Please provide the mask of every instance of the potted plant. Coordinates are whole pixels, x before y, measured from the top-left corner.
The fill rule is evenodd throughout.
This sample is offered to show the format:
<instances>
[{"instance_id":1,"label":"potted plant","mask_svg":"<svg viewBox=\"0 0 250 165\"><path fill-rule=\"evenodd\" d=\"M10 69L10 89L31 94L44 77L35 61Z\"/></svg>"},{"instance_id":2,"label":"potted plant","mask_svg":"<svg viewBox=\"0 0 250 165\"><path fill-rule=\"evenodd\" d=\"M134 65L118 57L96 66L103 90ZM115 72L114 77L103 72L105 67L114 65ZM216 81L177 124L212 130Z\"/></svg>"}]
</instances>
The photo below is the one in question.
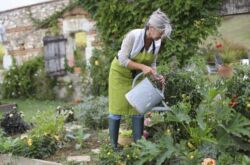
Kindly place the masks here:
<instances>
[{"instance_id":1,"label":"potted plant","mask_svg":"<svg viewBox=\"0 0 250 165\"><path fill-rule=\"evenodd\" d=\"M119 135L118 142L121 146L125 146L131 144L133 142L132 135L132 130L120 130Z\"/></svg>"}]
</instances>

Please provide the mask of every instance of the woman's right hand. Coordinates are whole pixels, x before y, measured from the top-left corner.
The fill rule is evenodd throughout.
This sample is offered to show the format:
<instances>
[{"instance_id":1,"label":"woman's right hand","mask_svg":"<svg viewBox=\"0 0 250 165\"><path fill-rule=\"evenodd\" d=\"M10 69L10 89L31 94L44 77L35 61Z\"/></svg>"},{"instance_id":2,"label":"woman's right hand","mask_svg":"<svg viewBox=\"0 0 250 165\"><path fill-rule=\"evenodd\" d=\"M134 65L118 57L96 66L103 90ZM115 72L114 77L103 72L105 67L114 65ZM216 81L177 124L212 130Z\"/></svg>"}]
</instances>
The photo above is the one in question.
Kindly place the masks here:
<instances>
[{"instance_id":1,"label":"woman's right hand","mask_svg":"<svg viewBox=\"0 0 250 165\"><path fill-rule=\"evenodd\" d=\"M145 75L150 75L154 73L154 71L151 67L144 65L143 64L142 71Z\"/></svg>"}]
</instances>

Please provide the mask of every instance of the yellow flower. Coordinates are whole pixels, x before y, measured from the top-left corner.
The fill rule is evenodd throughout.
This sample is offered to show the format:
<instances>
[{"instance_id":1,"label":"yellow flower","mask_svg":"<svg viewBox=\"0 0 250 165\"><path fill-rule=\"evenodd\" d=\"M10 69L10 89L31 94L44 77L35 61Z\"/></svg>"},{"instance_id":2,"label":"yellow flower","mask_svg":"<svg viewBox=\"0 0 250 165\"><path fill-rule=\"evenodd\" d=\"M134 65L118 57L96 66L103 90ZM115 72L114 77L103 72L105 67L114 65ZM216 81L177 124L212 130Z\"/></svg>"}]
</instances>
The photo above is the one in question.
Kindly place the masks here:
<instances>
[{"instance_id":1,"label":"yellow flower","mask_svg":"<svg viewBox=\"0 0 250 165\"><path fill-rule=\"evenodd\" d=\"M28 135L26 134L22 134L20 137L20 139L23 139L28 138Z\"/></svg>"},{"instance_id":2,"label":"yellow flower","mask_svg":"<svg viewBox=\"0 0 250 165\"><path fill-rule=\"evenodd\" d=\"M58 142L60 140L59 136L55 135L54 137Z\"/></svg>"},{"instance_id":3,"label":"yellow flower","mask_svg":"<svg viewBox=\"0 0 250 165\"><path fill-rule=\"evenodd\" d=\"M95 65L99 65L99 61L97 60L95 60Z\"/></svg>"},{"instance_id":4,"label":"yellow flower","mask_svg":"<svg viewBox=\"0 0 250 165\"><path fill-rule=\"evenodd\" d=\"M192 154L190 157L190 160L194 159L194 156Z\"/></svg>"},{"instance_id":5,"label":"yellow flower","mask_svg":"<svg viewBox=\"0 0 250 165\"><path fill-rule=\"evenodd\" d=\"M127 155L127 159L128 158L131 156Z\"/></svg>"},{"instance_id":6,"label":"yellow flower","mask_svg":"<svg viewBox=\"0 0 250 165\"><path fill-rule=\"evenodd\" d=\"M108 152L107 155L110 155L110 152Z\"/></svg>"},{"instance_id":7,"label":"yellow flower","mask_svg":"<svg viewBox=\"0 0 250 165\"><path fill-rule=\"evenodd\" d=\"M27 142L27 143L30 147L32 144L32 139L29 138Z\"/></svg>"},{"instance_id":8,"label":"yellow flower","mask_svg":"<svg viewBox=\"0 0 250 165\"><path fill-rule=\"evenodd\" d=\"M250 108L250 103L249 104L248 102L247 107Z\"/></svg>"}]
</instances>

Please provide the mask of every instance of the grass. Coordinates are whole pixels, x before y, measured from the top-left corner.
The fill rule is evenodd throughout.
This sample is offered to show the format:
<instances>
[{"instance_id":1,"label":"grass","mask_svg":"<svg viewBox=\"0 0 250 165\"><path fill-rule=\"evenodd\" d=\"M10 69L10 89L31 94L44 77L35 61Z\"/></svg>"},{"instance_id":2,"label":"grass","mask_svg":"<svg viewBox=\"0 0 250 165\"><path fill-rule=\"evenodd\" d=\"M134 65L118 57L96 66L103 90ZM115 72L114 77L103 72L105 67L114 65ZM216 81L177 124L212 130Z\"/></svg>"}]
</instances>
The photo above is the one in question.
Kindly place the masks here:
<instances>
[{"instance_id":1,"label":"grass","mask_svg":"<svg viewBox=\"0 0 250 165\"><path fill-rule=\"evenodd\" d=\"M243 14L245 15L240 15L230 16L224 17L224 18L221 25L218 30L219 30L219 33L221 33L222 37L232 41L248 48L249 50L250 48L250 14Z\"/></svg>"},{"instance_id":2,"label":"grass","mask_svg":"<svg viewBox=\"0 0 250 165\"><path fill-rule=\"evenodd\" d=\"M24 120L28 122L31 121L32 117L39 111L42 111L55 110L57 106L61 106L67 104L67 103L60 101L52 101L44 100L46 101L35 100L27 99L23 100L19 99L11 99L9 100L1 100L1 103L16 103L18 107L18 110L23 112L24 114ZM2 112L0 112L0 119L2 116Z\"/></svg>"}]
</instances>

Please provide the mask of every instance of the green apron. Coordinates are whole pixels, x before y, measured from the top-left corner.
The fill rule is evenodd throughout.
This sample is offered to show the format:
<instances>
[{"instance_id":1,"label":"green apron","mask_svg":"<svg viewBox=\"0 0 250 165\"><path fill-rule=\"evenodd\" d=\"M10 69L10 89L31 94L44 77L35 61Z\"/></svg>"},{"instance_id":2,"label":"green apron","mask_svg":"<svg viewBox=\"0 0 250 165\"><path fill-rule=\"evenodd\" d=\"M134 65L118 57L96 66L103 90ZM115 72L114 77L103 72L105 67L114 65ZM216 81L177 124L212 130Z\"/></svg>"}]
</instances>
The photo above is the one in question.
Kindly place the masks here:
<instances>
[{"instance_id":1,"label":"green apron","mask_svg":"<svg viewBox=\"0 0 250 165\"><path fill-rule=\"evenodd\" d=\"M119 59L115 58L112 62L109 74L109 111L111 114L118 115L134 115L139 114L128 102L125 97L125 94L129 91L130 91L132 87L132 83L133 79L131 69L125 67L120 65L118 60ZM149 66L153 63L154 59L154 55L151 53L146 53L144 52L139 54L134 58L132 59L133 61L139 63Z\"/></svg>"}]
</instances>

